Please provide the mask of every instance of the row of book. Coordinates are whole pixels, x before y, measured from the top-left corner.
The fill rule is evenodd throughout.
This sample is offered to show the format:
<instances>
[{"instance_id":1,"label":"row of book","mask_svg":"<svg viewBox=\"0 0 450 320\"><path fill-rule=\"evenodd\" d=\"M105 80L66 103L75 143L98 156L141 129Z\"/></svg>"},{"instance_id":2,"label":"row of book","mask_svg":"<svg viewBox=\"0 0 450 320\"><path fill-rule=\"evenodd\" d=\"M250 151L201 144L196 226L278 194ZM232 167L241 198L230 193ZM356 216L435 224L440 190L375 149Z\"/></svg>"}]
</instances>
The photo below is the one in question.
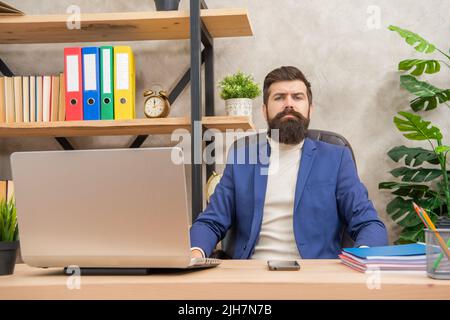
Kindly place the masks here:
<instances>
[{"instance_id":1,"label":"row of book","mask_svg":"<svg viewBox=\"0 0 450 320\"><path fill-rule=\"evenodd\" d=\"M7 180L9 181L0 181L0 202L3 201L9 201L9 200L14 198L14 185L12 180Z\"/></svg>"},{"instance_id":2,"label":"row of book","mask_svg":"<svg viewBox=\"0 0 450 320\"><path fill-rule=\"evenodd\" d=\"M133 53L129 46L103 46L101 47L73 47L64 49L64 62L65 86L66 120L98 120L135 119L135 65Z\"/></svg>"},{"instance_id":3,"label":"row of book","mask_svg":"<svg viewBox=\"0 0 450 320\"><path fill-rule=\"evenodd\" d=\"M10 123L62 121L65 121L64 82L64 76L61 74L54 76L28 76L0 77L0 123Z\"/></svg>"}]
</instances>

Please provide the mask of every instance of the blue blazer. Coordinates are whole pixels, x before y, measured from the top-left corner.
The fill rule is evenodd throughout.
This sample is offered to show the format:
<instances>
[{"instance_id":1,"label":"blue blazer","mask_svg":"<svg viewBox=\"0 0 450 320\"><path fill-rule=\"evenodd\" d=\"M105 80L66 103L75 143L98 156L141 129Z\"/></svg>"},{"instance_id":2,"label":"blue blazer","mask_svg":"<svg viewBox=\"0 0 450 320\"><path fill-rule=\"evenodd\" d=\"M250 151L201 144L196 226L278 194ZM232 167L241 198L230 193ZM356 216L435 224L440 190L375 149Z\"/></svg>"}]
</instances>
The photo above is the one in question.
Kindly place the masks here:
<instances>
[{"instance_id":1,"label":"blue blazer","mask_svg":"<svg viewBox=\"0 0 450 320\"><path fill-rule=\"evenodd\" d=\"M363 245L370 246L383 246L388 244L386 228L378 216L373 204L368 198L368 191L359 179L351 153L348 148L306 138L302 150L300 166L297 179L294 202L293 225L296 243L301 257L308 259L335 259L341 251L342 228L346 226L348 233L355 242L355 247ZM202 248L209 257L216 246L232 225L235 234L233 259L249 259L252 255L259 236L262 222L267 180L268 161L270 154L270 146L264 137L260 142L240 144L236 142L230 150L223 175L213 194L207 207L196 219L190 230L191 246Z\"/></svg>"}]
</instances>

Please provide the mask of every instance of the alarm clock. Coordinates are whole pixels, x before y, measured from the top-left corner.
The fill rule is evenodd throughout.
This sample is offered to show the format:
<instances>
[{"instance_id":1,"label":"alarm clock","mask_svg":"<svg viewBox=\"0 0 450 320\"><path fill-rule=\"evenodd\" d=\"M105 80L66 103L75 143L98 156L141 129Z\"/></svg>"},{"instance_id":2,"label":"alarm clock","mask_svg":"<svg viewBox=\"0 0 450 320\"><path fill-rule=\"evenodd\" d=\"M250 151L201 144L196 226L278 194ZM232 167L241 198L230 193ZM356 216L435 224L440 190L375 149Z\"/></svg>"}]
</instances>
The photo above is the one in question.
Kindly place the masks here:
<instances>
[{"instance_id":1,"label":"alarm clock","mask_svg":"<svg viewBox=\"0 0 450 320\"><path fill-rule=\"evenodd\" d=\"M144 108L144 113L147 118L162 118L167 117L170 111L170 103L166 92L162 90L157 93L151 90L146 90L143 95L148 99L145 99Z\"/></svg>"},{"instance_id":2,"label":"alarm clock","mask_svg":"<svg viewBox=\"0 0 450 320\"><path fill-rule=\"evenodd\" d=\"M216 187L219 183L222 176L222 174L219 174L215 172L214 171L207 181L206 185L207 201L209 203L210 198L214 192L214 191Z\"/></svg>"}]
</instances>

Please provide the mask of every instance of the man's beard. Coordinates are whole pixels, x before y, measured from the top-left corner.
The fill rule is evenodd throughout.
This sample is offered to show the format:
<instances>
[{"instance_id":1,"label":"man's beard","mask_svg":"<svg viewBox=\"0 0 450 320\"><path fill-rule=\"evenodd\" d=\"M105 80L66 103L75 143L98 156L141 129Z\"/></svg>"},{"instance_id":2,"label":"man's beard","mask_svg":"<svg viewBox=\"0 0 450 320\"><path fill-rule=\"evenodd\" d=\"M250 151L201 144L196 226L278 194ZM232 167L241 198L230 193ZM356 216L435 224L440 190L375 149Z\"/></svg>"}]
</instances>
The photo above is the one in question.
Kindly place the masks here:
<instances>
[{"instance_id":1,"label":"man's beard","mask_svg":"<svg viewBox=\"0 0 450 320\"><path fill-rule=\"evenodd\" d=\"M268 135L274 139L277 136L272 137L272 130L278 129L279 137L279 143L294 145L299 144L306 137L310 121L310 119L305 117L300 113L289 108L286 108L281 112L276 115L273 119L268 120L269 130ZM282 118L287 115L292 115L294 118L288 118L284 119ZM267 118L269 118L267 113Z\"/></svg>"}]
</instances>

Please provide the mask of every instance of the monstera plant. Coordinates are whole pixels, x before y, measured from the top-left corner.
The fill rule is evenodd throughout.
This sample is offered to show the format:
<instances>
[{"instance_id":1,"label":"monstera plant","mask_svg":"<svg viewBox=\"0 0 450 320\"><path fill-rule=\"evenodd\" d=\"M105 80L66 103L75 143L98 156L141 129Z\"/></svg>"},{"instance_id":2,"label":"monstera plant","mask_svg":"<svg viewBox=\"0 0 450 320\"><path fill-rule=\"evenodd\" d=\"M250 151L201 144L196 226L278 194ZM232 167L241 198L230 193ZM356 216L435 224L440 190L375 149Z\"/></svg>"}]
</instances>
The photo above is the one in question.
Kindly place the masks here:
<instances>
[{"instance_id":1,"label":"monstera plant","mask_svg":"<svg viewBox=\"0 0 450 320\"><path fill-rule=\"evenodd\" d=\"M395 198L388 203L386 210L393 220L403 228L396 243L404 243L424 241L424 227L420 219L415 213L412 204L413 200L427 211L434 223L440 217L450 217L450 183L449 179L450 173L447 169L447 155L450 150L450 146L444 144L444 138L440 129L416 114L405 112L400 112L394 118L394 123L399 131L403 133L404 137L411 140L428 142L430 148L398 146L393 148L388 152L388 156L397 163L404 161L404 165L389 172L400 181L383 182L379 184L379 189L390 189ZM441 66L445 66L450 69L450 56L415 33L391 25L389 29L396 32L420 53L430 54L438 52L446 60L428 59L411 59L400 61L398 70L407 73L400 76L400 85L416 97L409 104L414 112L435 110L439 105L446 105L450 108L450 89L441 89L425 81L417 80L424 74L434 74L441 71Z\"/></svg>"}]
</instances>

